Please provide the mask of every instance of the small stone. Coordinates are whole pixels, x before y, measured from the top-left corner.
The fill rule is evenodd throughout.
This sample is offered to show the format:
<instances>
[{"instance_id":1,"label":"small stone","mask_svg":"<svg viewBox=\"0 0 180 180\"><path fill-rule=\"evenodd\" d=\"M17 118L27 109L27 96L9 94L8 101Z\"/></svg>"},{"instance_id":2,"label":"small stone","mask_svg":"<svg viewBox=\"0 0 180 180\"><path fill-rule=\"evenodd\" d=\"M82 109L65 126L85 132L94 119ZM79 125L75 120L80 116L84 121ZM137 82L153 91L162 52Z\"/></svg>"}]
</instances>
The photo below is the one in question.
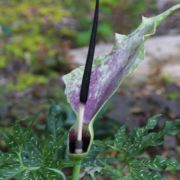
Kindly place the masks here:
<instances>
[{"instance_id":1,"label":"small stone","mask_svg":"<svg viewBox=\"0 0 180 180\"><path fill-rule=\"evenodd\" d=\"M180 84L180 63L178 64L168 64L163 67L161 71L161 75L162 77L166 77L167 78L171 80L169 81L175 82L179 84Z\"/></svg>"},{"instance_id":2,"label":"small stone","mask_svg":"<svg viewBox=\"0 0 180 180\"><path fill-rule=\"evenodd\" d=\"M157 76L156 72L157 72L161 71L163 75L167 75L174 80L176 81L174 82L180 81L180 48L180 35L175 35L177 36L162 36L154 37L148 40L145 44L145 58L139 66L135 71L129 78L129 79L128 84L135 85L137 84L141 84L154 77L154 75ZM74 49L70 51L70 55L72 56L74 64L81 65L85 64L88 49L87 47L83 47L83 48ZM101 43L96 45L95 56L95 57L109 54L112 49L113 45L114 44L108 43ZM129 83L130 80L131 83Z\"/></svg>"},{"instance_id":3,"label":"small stone","mask_svg":"<svg viewBox=\"0 0 180 180\"><path fill-rule=\"evenodd\" d=\"M171 148L175 148L177 144L176 139L174 136L165 136L164 142L164 146L167 147Z\"/></svg>"}]
</instances>

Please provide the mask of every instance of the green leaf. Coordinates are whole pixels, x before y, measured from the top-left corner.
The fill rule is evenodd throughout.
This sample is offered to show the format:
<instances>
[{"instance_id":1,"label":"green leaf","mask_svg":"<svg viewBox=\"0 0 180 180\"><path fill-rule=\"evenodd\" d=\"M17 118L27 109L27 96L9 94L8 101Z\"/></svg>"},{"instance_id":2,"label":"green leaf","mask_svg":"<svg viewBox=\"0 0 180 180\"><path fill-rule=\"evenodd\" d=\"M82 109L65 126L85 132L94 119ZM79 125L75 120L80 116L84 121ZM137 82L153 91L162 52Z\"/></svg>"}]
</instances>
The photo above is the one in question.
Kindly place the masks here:
<instances>
[{"instance_id":1,"label":"green leaf","mask_svg":"<svg viewBox=\"0 0 180 180\"><path fill-rule=\"evenodd\" d=\"M147 134L148 131L154 129L157 124L157 123L159 119L160 115L156 115L152 117L148 120L148 121L146 125L144 127L135 129L132 133L132 136L134 136L134 139L137 140L140 138L140 139L146 134Z\"/></svg>"},{"instance_id":2,"label":"green leaf","mask_svg":"<svg viewBox=\"0 0 180 180\"><path fill-rule=\"evenodd\" d=\"M154 157L156 158L150 159L152 158L147 158L137 159L130 162L130 166L137 169L140 168L142 169L153 170L159 171L168 169L169 170L180 170L180 162L176 162L178 161L172 158L166 158L159 156Z\"/></svg>"},{"instance_id":3,"label":"green leaf","mask_svg":"<svg viewBox=\"0 0 180 180\"><path fill-rule=\"evenodd\" d=\"M109 23L104 22L102 23L101 23L98 29L98 32L104 37L109 38L113 33L113 32L112 28Z\"/></svg>"},{"instance_id":4,"label":"green leaf","mask_svg":"<svg viewBox=\"0 0 180 180\"><path fill-rule=\"evenodd\" d=\"M163 129L163 133L169 135L175 135L179 133L180 133L180 119L176 119L178 120L171 121L167 121L164 126Z\"/></svg>"},{"instance_id":5,"label":"green leaf","mask_svg":"<svg viewBox=\"0 0 180 180\"><path fill-rule=\"evenodd\" d=\"M95 176L96 174L101 172L102 171L102 167L95 166L97 167L86 167L83 172L83 173L80 174L80 178L86 177L87 179L87 176L91 176L89 177L93 180L95 179Z\"/></svg>"},{"instance_id":6,"label":"green leaf","mask_svg":"<svg viewBox=\"0 0 180 180\"><path fill-rule=\"evenodd\" d=\"M148 179L152 180L156 179L158 180L166 179L166 178L161 176L159 172L163 170L176 171L180 169L180 163L175 160L176 159L170 158L165 158L158 156L154 158L153 159L149 158L136 159L131 161L129 165L130 165L131 171L131 173L135 180L136 179L143 179L141 180Z\"/></svg>"},{"instance_id":7,"label":"green leaf","mask_svg":"<svg viewBox=\"0 0 180 180\"><path fill-rule=\"evenodd\" d=\"M35 137L31 137L22 147L19 155L21 157L19 157L22 162L23 166L29 167L31 168L35 167L39 167L42 166L43 162L41 155L41 151L40 146L36 138Z\"/></svg>"},{"instance_id":8,"label":"green leaf","mask_svg":"<svg viewBox=\"0 0 180 180\"><path fill-rule=\"evenodd\" d=\"M106 148L106 144L105 146L104 142L100 141L94 141L92 147L89 152L87 157L86 157L82 163L82 166L87 167L96 167L101 165L100 161L103 160L99 157L99 153L102 152L104 152ZM106 158L102 159L105 160L105 159Z\"/></svg>"},{"instance_id":9,"label":"green leaf","mask_svg":"<svg viewBox=\"0 0 180 180\"><path fill-rule=\"evenodd\" d=\"M122 179L123 177L123 173L117 169L116 170L113 166L109 166L107 165L104 169L105 173L104 171L104 174L109 175L112 177L113 177L114 180L117 179Z\"/></svg>"},{"instance_id":10,"label":"green leaf","mask_svg":"<svg viewBox=\"0 0 180 180\"><path fill-rule=\"evenodd\" d=\"M8 180L23 172L24 168L23 170L19 165L20 164L12 164L8 166L1 169L0 170L0 180Z\"/></svg>"},{"instance_id":11,"label":"green leaf","mask_svg":"<svg viewBox=\"0 0 180 180\"><path fill-rule=\"evenodd\" d=\"M131 172L131 176L132 180L165 180L167 179L163 177L159 174L161 173L156 172L152 172L139 169L133 169Z\"/></svg>"},{"instance_id":12,"label":"green leaf","mask_svg":"<svg viewBox=\"0 0 180 180\"><path fill-rule=\"evenodd\" d=\"M75 116L71 109L64 105L65 104L60 104L55 102L51 102L49 109L48 116L47 124L47 128L50 132L52 134L53 138L56 138L60 133L64 133L66 129L68 129L73 122L74 122Z\"/></svg>"},{"instance_id":13,"label":"green leaf","mask_svg":"<svg viewBox=\"0 0 180 180\"><path fill-rule=\"evenodd\" d=\"M52 168L46 168L49 170L53 172L58 175L59 175L59 178L63 179L61 180L66 180L66 178L63 172L58 169Z\"/></svg>"},{"instance_id":14,"label":"green leaf","mask_svg":"<svg viewBox=\"0 0 180 180\"><path fill-rule=\"evenodd\" d=\"M89 43L90 31L88 30L89 31L79 32L76 36L76 44L79 46L87 45Z\"/></svg>"},{"instance_id":15,"label":"green leaf","mask_svg":"<svg viewBox=\"0 0 180 180\"><path fill-rule=\"evenodd\" d=\"M5 140L8 147L8 153L0 153L0 179L4 180L13 178L25 180L33 180L38 178L38 180L60 179L64 180L65 176L62 171L63 168L72 166L72 162L66 159L66 145L65 141L67 140L67 134L64 130L64 123L61 122L61 125L58 126L58 128L51 129L45 133L44 133L42 137L40 138L36 136L35 132L32 131L32 127L25 128L18 126L20 125L15 125L13 131L12 135L5 136ZM59 115L59 110L57 111L53 110L52 117L59 117L64 118L64 116L66 121L71 117L67 115L66 109L65 111L61 110ZM59 129L63 129L63 131L59 132ZM66 112L63 116L62 117L63 112ZM55 136L52 136L54 132Z\"/></svg>"},{"instance_id":16,"label":"green leaf","mask_svg":"<svg viewBox=\"0 0 180 180\"><path fill-rule=\"evenodd\" d=\"M13 162L18 162L18 158L16 154L6 153L2 153L1 151L0 156L0 167L2 167L6 164L15 163Z\"/></svg>"},{"instance_id":17,"label":"green leaf","mask_svg":"<svg viewBox=\"0 0 180 180\"><path fill-rule=\"evenodd\" d=\"M154 129L158 122L159 118L159 117L162 115L158 114L154 116L149 119L145 127L144 128L144 129L147 133L148 130L150 130Z\"/></svg>"},{"instance_id":18,"label":"green leaf","mask_svg":"<svg viewBox=\"0 0 180 180\"><path fill-rule=\"evenodd\" d=\"M166 121L163 127L157 131L154 130L157 124L160 115L156 115L149 119L147 123L144 127L134 129L132 132L127 132L126 127L121 127L117 133L112 141L108 141L104 143L107 147L104 151L106 161L104 162L102 161L101 167L103 167L103 174L109 176L113 177L113 179L142 180L149 179L147 180L155 179L160 180L167 179L166 177L162 177L161 172L168 171L172 172L175 171L175 172L180 170L180 163L176 159L170 158L166 158L159 156L152 158L148 158L146 154L144 157L145 148L153 146L163 145L164 141L164 137L167 135L177 135L180 131L179 129L180 125L180 120ZM107 154L109 154L109 148L114 155L111 162L106 159L108 159ZM103 157L100 152L96 157L96 161L100 162Z\"/></svg>"},{"instance_id":19,"label":"green leaf","mask_svg":"<svg viewBox=\"0 0 180 180\"><path fill-rule=\"evenodd\" d=\"M132 132L128 133L127 134L126 129L125 127L121 127L117 134L116 133L115 138L113 144L114 145L110 145L112 149L116 150L120 152L124 152L125 155L126 153L126 156L133 156L139 154L141 154L143 149L146 147L156 145L162 144L163 140L163 133L153 133L155 132L149 133L149 130L152 130L156 125L160 116L161 115L156 115L149 119L145 127L139 128L134 129Z\"/></svg>"}]
</instances>

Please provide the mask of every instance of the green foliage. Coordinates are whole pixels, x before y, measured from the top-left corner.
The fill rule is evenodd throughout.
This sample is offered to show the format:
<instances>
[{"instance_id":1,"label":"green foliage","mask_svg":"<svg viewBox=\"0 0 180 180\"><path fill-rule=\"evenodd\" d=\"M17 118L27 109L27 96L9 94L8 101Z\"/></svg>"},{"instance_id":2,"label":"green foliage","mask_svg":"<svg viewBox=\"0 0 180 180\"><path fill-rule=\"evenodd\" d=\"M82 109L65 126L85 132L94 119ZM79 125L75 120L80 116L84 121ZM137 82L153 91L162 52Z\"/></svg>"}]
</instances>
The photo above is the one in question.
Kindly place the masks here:
<instances>
[{"instance_id":1,"label":"green foliage","mask_svg":"<svg viewBox=\"0 0 180 180\"><path fill-rule=\"evenodd\" d=\"M173 92L169 93L166 94L166 99L173 101L179 100L180 98L180 97L179 93Z\"/></svg>"},{"instance_id":2,"label":"green foliage","mask_svg":"<svg viewBox=\"0 0 180 180\"><path fill-rule=\"evenodd\" d=\"M35 75L28 73L22 73L18 75L17 80L18 78L17 82L11 82L7 85L8 87L6 88L10 89L20 91L24 90L28 88L31 88L33 85L38 84L45 84L47 83L47 79L44 76L40 75Z\"/></svg>"},{"instance_id":3,"label":"green foliage","mask_svg":"<svg viewBox=\"0 0 180 180\"><path fill-rule=\"evenodd\" d=\"M7 61L5 57L4 56L0 56L0 68L5 68L7 64Z\"/></svg>"},{"instance_id":4,"label":"green foliage","mask_svg":"<svg viewBox=\"0 0 180 180\"><path fill-rule=\"evenodd\" d=\"M110 24L106 22L102 22L98 30L99 33L104 37L109 37L113 34L113 30Z\"/></svg>"},{"instance_id":5,"label":"green foliage","mask_svg":"<svg viewBox=\"0 0 180 180\"><path fill-rule=\"evenodd\" d=\"M15 125L12 132L4 134L3 138L8 149L6 153L1 152L0 157L0 179L4 180L13 179L23 180L28 179L32 180L37 179L49 180L50 179L65 179L71 175L65 170L73 167L74 163L67 156L66 145L67 147L67 131L73 123L75 117L73 112L65 105L52 102L50 104L47 123L44 129L37 131L35 124L30 121L30 125L26 126ZM157 131L156 128L160 115L156 115L148 120L147 124L143 127L137 128L130 132L127 131L126 127L122 126L111 140L107 135L106 140L99 140L95 141L88 155L82 163L82 169L80 177L88 179L98 178L99 176L110 177L113 179L136 180L147 180L161 180L167 178L162 176L161 172L175 172L180 170L180 163L172 158L167 158L159 156L151 157L145 154L145 150L149 147L163 145L165 135L175 135L180 134L180 120L166 121L162 128ZM29 122L19 122L22 124L29 123Z\"/></svg>"},{"instance_id":6,"label":"green foliage","mask_svg":"<svg viewBox=\"0 0 180 180\"><path fill-rule=\"evenodd\" d=\"M48 116L47 127L49 131L50 131L54 138L56 138L58 136L58 132L65 133L66 133L66 130L70 128L70 127L73 123L75 119L75 114L64 104L62 104L60 105L54 102L51 102L49 109Z\"/></svg>"},{"instance_id":7,"label":"green foliage","mask_svg":"<svg viewBox=\"0 0 180 180\"><path fill-rule=\"evenodd\" d=\"M126 127L121 127L112 140L107 140L104 142L96 141L90 152L89 157L85 160L84 165L85 169L90 169L91 167L91 172L94 172L94 177L96 174L100 174L104 176L108 176L113 177L112 179L140 180L138 179L147 180L153 180L157 179L158 180L167 179L161 175L161 172L168 171L176 171L180 170L180 162L177 162L175 159L158 156L152 158L144 154L145 150L149 147L162 145L164 141L164 137L167 135L173 135L180 134L180 120L170 121L166 121L163 127L159 131L155 131L154 129L158 123L159 115L157 115L149 119L146 126L139 128L135 129L131 132L127 132ZM88 175L88 172L85 173ZM92 174L89 175L92 177Z\"/></svg>"},{"instance_id":8,"label":"green foliage","mask_svg":"<svg viewBox=\"0 0 180 180\"><path fill-rule=\"evenodd\" d=\"M20 74L14 79L8 78L9 83L5 88L12 90L21 91L32 86L37 83L40 84L45 84L48 77L58 77L58 73L65 72L69 67L69 59L68 52L69 48L74 47L88 45L90 37L92 18L94 7L94 1L88 1L80 0L76 1L72 0L66 0L62 1L56 0L51 1L45 0L32 1L22 0L19 1L15 0L12 1L0 0L0 36L1 40L0 63L0 70L13 67L13 73L12 71L8 74ZM100 9L101 13L98 34L98 38L102 40L108 40L114 31L123 32L125 28L126 32L130 30L137 20L137 15L141 14L146 8L144 1L140 2L136 0L125 1L126 3L122 0L102 0L100 3ZM17 65L18 73L14 67L18 61L19 65ZM123 19L128 19L124 25L123 23ZM127 22L131 17L131 23L127 23ZM25 77L28 78L26 83L24 81ZM27 71L25 75L21 71ZM118 22L119 26L114 21ZM113 17L119 17L117 19Z\"/></svg>"},{"instance_id":9,"label":"green foliage","mask_svg":"<svg viewBox=\"0 0 180 180\"><path fill-rule=\"evenodd\" d=\"M52 141L52 137L48 136L44 137L44 141L40 140L35 136L31 130L23 129L17 126L13 130L13 136L9 136L6 140L9 146L10 150L7 155L7 153L2 154L0 158L1 162L0 177L3 179L9 179L13 178L22 179L35 179L35 177L41 179L56 178L54 177L63 179L64 176L61 170L65 165L66 161L62 161L64 152L64 145L62 145L66 139L66 135L57 137L56 142Z\"/></svg>"},{"instance_id":10,"label":"green foliage","mask_svg":"<svg viewBox=\"0 0 180 180\"><path fill-rule=\"evenodd\" d=\"M3 136L8 148L8 153L1 153L0 158L0 179L5 180L13 178L18 179L28 179L33 180L38 178L43 180L56 179L65 179L65 174L61 171L68 166L72 166L72 163L67 159L66 154L66 146L67 134L64 130L65 125L70 125L73 117L69 111L68 113L66 108L62 108L66 106L64 105L61 106L53 102L49 110L47 125L44 130L43 134L39 135L36 132L32 130L32 125L28 128L24 128L17 125L13 128L13 132L11 134ZM60 124L65 121L67 122L61 126Z\"/></svg>"},{"instance_id":11,"label":"green foliage","mask_svg":"<svg viewBox=\"0 0 180 180\"><path fill-rule=\"evenodd\" d=\"M45 83L47 77L51 75L51 72L56 72L60 70L59 66L63 66L64 71L67 67L67 63L65 63L66 56L63 43L65 41L60 41L61 38L66 37L72 38L74 32L73 28L61 27L60 23L62 22L64 17L69 17L70 13L63 8L61 2L57 0L53 0L52 2L44 0L34 1L20 0L22 1L0 1L0 33L1 41L0 64L0 68L5 68L10 64L14 62L20 61L19 64L21 63L21 69L24 68L28 73L24 75L20 74L20 81L18 85L11 83L10 88L17 90L23 90L34 84L34 78L36 78L38 83ZM26 77L28 82L25 85L24 81L25 75ZM35 75L39 74L43 75L44 77L37 76Z\"/></svg>"},{"instance_id":12,"label":"green foliage","mask_svg":"<svg viewBox=\"0 0 180 180\"><path fill-rule=\"evenodd\" d=\"M101 0L100 3L100 10L101 16L99 21L98 32L98 36L100 39L107 40L112 36L113 31L120 32L126 32L133 28L138 22L140 17L138 16L141 14L150 6L154 3L155 5L155 0L152 4L152 1L148 1L148 2L144 0L143 1L133 0L123 1L125 0ZM92 19L92 15L90 19L89 16L93 12L94 6L95 1L91 1L77 0L78 1L70 0L66 0L62 3L65 8L72 10L71 11L72 15L79 23L79 25L77 33L75 36L75 43L77 46L81 46L86 45L89 43L90 31L91 27L90 27ZM131 24L126 22L131 21ZM113 21L116 20L116 22ZM123 20L126 19L125 21Z\"/></svg>"},{"instance_id":13,"label":"green foliage","mask_svg":"<svg viewBox=\"0 0 180 180\"><path fill-rule=\"evenodd\" d=\"M76 43L79 47L80 46L88 44L90 35L90 31L88 29L87 31L79 32L76 37Z\"/></svg>"}]
</instances>

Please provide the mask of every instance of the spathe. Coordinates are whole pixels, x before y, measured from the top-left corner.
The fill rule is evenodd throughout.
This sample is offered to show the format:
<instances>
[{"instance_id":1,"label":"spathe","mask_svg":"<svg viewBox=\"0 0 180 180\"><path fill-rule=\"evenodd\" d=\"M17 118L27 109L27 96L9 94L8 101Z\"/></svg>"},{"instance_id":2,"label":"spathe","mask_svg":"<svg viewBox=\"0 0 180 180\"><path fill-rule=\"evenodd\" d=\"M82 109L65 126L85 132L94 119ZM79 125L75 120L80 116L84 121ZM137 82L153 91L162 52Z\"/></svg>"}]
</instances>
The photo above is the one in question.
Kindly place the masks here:
<instances>
[{"instance_id":1,"label":"spathe","mask_svg":"<svg viewBox=\"0 0 180 180\"><path fill-rule=\"evenodd\" d=\"M116 91L119 87L125 78L129 76L136 68L144 58L144 43L150 36L154 34L158 25L168 16L176 10L180 8L180 4L178 4L169 9L163 13L157 16L151 18L147 18L143 17L142 22L138 28L132 33L128 35L124 35L116 34L115 39L115 43L111 53L105 56L99 57L94 61L92 71L90 85L89 90L89 94L87 102L85 106L84 121L88 130L90 135L90 145L93 138L93 130L92 128L94 119L103 106L108 100ZM80 103L79 97L80 90L84 68L83 66L74 70L70 73L62 77L66 86L65 93L69 102L78 116L78 111ZM76 126L76 122L74 126Z\"/></svg>"}]
</instances>

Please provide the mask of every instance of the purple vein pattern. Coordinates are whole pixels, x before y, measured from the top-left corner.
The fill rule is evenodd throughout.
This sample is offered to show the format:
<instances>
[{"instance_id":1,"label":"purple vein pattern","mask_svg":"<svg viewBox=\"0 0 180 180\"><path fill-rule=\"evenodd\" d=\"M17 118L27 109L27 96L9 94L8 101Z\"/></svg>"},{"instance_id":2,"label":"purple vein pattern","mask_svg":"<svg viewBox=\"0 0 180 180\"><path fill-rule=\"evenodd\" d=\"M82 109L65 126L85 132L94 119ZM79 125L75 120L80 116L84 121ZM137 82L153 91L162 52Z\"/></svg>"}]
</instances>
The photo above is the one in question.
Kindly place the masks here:
<instances>
[{"instance_id":1,"label":"purple vein pattern","mask_svg":"<svg viewBox=\"0 0 180 180\"><path fill-rule=\"evenodd\" d=\"M85 106L84 123L88 124L96 115L109 98L113 95L120 85L123 80L130 74L131 74L143 59L144 57L144 42L149 36L154 34L157 27L160 23L163 20L174 11L180 7L180 5L176 5L163 13L157 16L150 18L143 18L143 20L139 27L132 33L128 36L116 34L116 41L111 53L103 57L99 57L95 60L93 65L90 83L88 100ZM63 77L66 87L65 92L69 102L75 112L78 112L79 104L80 104L79 97L81 84L83 73L84 67L79 67Z\"/></svg>"}]
</instances>

